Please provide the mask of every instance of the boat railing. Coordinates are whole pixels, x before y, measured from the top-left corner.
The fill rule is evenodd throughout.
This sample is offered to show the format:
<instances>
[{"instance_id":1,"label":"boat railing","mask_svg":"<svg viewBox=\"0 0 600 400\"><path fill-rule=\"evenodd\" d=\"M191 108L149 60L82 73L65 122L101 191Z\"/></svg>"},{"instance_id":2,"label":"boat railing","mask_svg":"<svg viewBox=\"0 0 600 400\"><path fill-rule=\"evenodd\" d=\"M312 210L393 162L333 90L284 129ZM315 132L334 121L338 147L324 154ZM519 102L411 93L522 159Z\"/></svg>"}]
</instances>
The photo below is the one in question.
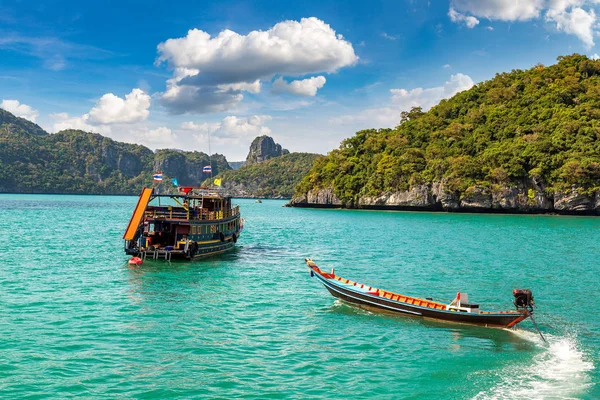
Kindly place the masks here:
<instances>
[{"instance_id":1,"label":"boat railing","mask_svg":"<svg viewBox=\"0 0 600 400\"><path fill-rule=\"evenodd\" d=\"M227 219L239 215L239 206L236 206L229 210L211 211L205 208L186 209L182 208L178 208L170 206L162 208L157 207L146 211L145 214L146 218L157 219L195 220L218 220Z\"/></svg>"}]
</instances>

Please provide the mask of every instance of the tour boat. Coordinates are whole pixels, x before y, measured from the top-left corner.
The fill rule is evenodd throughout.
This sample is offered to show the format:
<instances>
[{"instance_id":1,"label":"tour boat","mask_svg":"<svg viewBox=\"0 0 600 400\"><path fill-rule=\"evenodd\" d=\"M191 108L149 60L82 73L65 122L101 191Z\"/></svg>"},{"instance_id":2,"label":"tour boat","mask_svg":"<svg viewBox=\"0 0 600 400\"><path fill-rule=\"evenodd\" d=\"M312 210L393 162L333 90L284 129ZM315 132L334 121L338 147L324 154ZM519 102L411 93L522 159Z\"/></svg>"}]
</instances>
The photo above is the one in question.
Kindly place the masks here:
<instances>
[{"instance_id":1,"label":"tour boat","mask_svg":"<svg viewBox=\"0 0 600 400\"><path fill-rule=\"evenodd\" d=\"M231 196L224 195L217 190L201 187L180 187L178 194L156 194L152 188L143 188L124 236L126 254L145 259L150 256L154 259L162 258L169 260L178 258L190 260L222 253L233 249L243 229L243 220L240 215L239 206L233 205Z\"/></svg>"},{"instance_id":2,"label":"tour boat","mask_svg":"<svg viewBox=\"0 0 600 400\"><path fill-rule=\"evenodd\" d=\"M353 305L373 311L384 312L408 316L412 316L451 322L491 327L508 328L512 327L529 317L532 318L534 302L531 290L513 290L515 310L490 312L480 310L478 304L470 303L466 293L458 293L456 298L449 304L445 304L427 299L422 299L398 294L355 282L335 275L334 271L328 273L323 271L310 259L304 259L312 276L316 276L333 296Z\"/></svg>"}]
</instances>

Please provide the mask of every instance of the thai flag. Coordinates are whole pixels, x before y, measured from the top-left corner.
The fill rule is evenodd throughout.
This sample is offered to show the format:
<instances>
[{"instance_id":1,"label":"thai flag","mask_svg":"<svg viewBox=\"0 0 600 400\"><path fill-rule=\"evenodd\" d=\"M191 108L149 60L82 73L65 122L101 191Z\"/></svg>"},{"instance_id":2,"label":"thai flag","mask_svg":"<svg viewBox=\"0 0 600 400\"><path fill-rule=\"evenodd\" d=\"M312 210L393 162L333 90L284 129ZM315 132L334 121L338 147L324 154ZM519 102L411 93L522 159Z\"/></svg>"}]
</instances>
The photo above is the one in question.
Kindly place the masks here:
<instances>
[{"instance_id":1,"label":"thai flag","mask_svg":"<svg viewBox=\"0 0 600 400\"><path fill-rule=\"evenodd\" d=\"M153 176L153 180L156 181L161 181L163 180L163 176L162 172L160 173L155 173Z\"/></svg>"},{"instance_id":2,"label":"thai flag","mask_svg":"<svg viewBox=\"0 0 600 400\"><path fill-rule=\"evenodd\" d=\"M211 173L212 171L212 169L210 165L208 165L203 167L203 172L206 173Z\"/></svg>"}]
</instances>

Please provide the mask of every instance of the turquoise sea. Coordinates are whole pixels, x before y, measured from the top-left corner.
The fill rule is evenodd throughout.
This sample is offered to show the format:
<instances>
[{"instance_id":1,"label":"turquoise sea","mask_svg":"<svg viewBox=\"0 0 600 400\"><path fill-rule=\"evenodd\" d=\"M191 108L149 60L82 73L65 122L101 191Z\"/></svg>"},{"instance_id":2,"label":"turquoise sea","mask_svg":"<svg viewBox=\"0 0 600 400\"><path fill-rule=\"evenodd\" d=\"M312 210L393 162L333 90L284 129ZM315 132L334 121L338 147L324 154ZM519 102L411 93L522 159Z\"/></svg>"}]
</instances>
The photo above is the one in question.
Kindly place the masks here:
<instances>
[{"instance_id":1,"label":"turquoise sea","mask_svg":"<svg viewBox=\"0 0 600 400\"><path fill-rule=\"evenodd\" d=\"M239 200L246 225L235 252L194 263L147 262L139 267L128 267L121 238L137 199L133 197L23 195L0 195L0 398L218 398L537 399L600 399L600 247L599 240L600 218L580 217L487 215L294 209L283 208L284 201ZM375 314L347 306L333 299L304 266L303 257L311 257L326 271L333 267L338 275L388 290L449 301L460 290L487 309L512 308L512 288L532 288L538 306L536 319L550 344L544 347L529 321L516 331L433 323L417 319Z\"/></svg>"}]
</instances>

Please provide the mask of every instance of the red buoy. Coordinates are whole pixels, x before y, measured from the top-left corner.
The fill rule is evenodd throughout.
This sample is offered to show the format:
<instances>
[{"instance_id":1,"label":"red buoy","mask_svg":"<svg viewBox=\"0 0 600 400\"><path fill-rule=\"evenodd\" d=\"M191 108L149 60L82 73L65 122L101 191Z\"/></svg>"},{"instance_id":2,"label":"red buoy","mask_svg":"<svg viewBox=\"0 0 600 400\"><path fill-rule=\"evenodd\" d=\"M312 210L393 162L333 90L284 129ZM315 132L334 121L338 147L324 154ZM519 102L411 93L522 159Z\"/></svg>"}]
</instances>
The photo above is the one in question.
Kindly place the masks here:
<instances>
[{"instance_id":1,"label":"red buoy","mask_svg":"<svg viewBox=\"0 0 600 400\"><path fill-rule=\"evenodd\" d=\"M141 265L143 264L143 260L141 258L137 257L132 257L128 262L129 265Z\"/></svg>"}]
</instances>

